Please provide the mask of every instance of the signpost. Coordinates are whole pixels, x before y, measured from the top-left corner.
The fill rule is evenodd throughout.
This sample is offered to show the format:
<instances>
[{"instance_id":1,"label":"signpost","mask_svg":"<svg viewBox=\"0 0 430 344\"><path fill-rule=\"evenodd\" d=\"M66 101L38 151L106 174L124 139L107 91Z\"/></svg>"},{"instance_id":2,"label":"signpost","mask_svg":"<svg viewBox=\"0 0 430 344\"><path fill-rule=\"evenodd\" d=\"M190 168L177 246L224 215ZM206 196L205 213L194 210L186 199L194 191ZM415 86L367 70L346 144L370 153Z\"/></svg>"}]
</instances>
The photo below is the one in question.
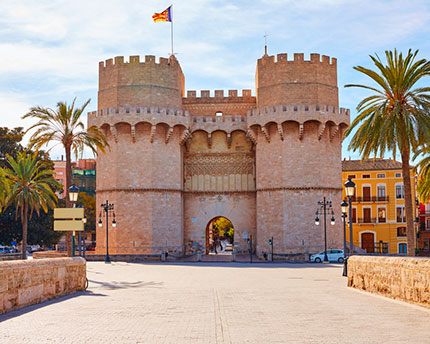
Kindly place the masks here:
<instances>
[{"instance_id":1,"label":"signpost","mask_svg":"<svg viewBox=\"0 0 430 344\"><path fill-rule=\"evenodd\" d=\"M84 230L84 224L82 220L84 217L84 208L54 208L54 231L73 231L73 254L74 256L75 249L74 245L75 241L74 239L76 230L80 232Z\"/></svg>"}]
</instances>

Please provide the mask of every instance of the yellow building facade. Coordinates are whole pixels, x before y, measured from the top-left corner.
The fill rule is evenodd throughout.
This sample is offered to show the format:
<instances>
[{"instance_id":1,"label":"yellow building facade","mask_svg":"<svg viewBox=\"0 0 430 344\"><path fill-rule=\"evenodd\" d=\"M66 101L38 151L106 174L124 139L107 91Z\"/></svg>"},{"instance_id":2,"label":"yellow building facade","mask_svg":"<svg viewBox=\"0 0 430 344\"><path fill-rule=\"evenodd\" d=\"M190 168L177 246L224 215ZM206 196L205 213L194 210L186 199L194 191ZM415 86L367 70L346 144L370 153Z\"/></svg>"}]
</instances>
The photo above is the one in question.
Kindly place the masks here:
<instances>
[{"instance_id":1,"label":"yellow building facade","mask_svg":"<svg viewBox=\"0 0 430 344\"><path fill-rule=\"evenodd\" d=\"M352 204L353 236L353 244L369 253L407 254L407 246L405 205L403 181L401 163L388 159L377 159L373 160L342 160L342 174L343 184L350 178L356 185ZM415 201L415 184L413 174L411 174L412 196ZM349 218L347 218L346 233L347 242L349 243ZM342 198L346 199L345 190Z\"/></svg>"}]
</instances>

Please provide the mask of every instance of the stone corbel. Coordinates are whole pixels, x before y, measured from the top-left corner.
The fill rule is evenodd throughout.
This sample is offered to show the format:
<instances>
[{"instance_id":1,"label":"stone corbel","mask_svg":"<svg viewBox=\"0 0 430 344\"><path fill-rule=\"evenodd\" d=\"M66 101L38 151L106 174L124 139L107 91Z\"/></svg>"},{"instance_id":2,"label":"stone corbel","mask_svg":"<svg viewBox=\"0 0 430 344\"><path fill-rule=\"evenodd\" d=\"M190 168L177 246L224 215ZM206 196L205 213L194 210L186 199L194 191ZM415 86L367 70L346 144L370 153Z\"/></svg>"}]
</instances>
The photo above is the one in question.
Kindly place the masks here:
<instances>
[{"instance_id":1,"label":"stone corbel","mask_svg":"<svg viewBox=\"0 0 430 344\"><path fill-rule=\"evenodd\" d=\"M254 131L253 130L249 128L246 133L246 135L250 140L253 144L257 144L257 138Z\"/></svg>"},{"instance_id":2,"label":"stone corbel","mask_svg":"<svg viewBox=\"0 0 430 344\"><path fill-rule=\"evenodd\" d=\"M135 125L131 125L131 131L132 141L135 142L136 138L136 136Z\"/></svg>"},{"instance_id":3,"label":"stone corbel","mask_svg":"<svg viewBox=\"0 0 430 344\"><path fill-rule=\"evenodd\" d=\"M277 126L280 137L283 142L284 139L284 134L282 124L279 124L278 122Z\"/></svg>"},{"instance_id":4,"label":"stone corbel","mask_svg":"<svg viewBox=\"0 0 430 344\"><path fill-rule=\"evenodd\" d=\"M299 140L302 140L303 139L304 127L303 123L300 123L299 126Z\"/></svg>"},{"instance_id":5,"label":"stone corbel","mask_svg":"<svg viewBox=\"0 0 430 344\"><path fill-rule=\"evenodd\" d=\"M118 142L117 131L116 127L113 125L111 125L110 128L110 130L114 139L115 143L117 143Z\"/></svg>"},{"instance_id":6,"label":"stone corbel","mask_svg":"<svg viewBox=\"0 0 430 344\"><path fill-rule=\"evenodd\" d=\"M268 143L270 143L270 135L266 127L264 125L263 127L262 125L261 130L263 133Z\"/></svg>"},{"instance_id":7,"label":"stone corbel","mask_svg":"<svg viewBox=\"0 0 430 344\"><path fill-rule=\"evenodd\" d=\"M170 138L173 132L173 128L171 127L170 126L166 134L165 143L168 144Z\"/></svg>"},{"instance_id":8,"label":"stone corbel","mask_svg":"<svg viewBox=\"0 0 430 344\"><path fill-rule=\"evenodd\" d=\"M188 139L191 138L191 134L189 130L190 129L185 129L181 136L180 140L180 144L182 145L185 144Z\"/></svg>"},{"instance_id":9,"label":"stone corbel","mask_svg":"<svg viewBox=\"0 0 430 344\"><path fill-rule=\"evenodd\" d=\"M211 133L208 133L207 140L209 149L210 148L212 147L212 138Z\"/></svg>"},{"instance_id":10,"label":"stone corbel","mask_svg":"<svg viewBox=\"0 0 430 344\"><path fill-rule=\"evenodd\" d=\"M336 125L331 128L330 141L332 141L334 137L335 137L339 130L339 126L337 125Z\"/></svg>"},{"instance_id":11,"label":"stone corbel","mask_svg":"<svg viewBox=\"0 0 430 344\"><path fill-rule=\"evenodd\" d=\"M232 140L231 133L227 133L227 144L229 150L231 148Z\"/></svg>"},{"instance_id":12,"label":"stone corbel","mask_svg":"<svg viewBox=\"0 0 430 344\"><path fill-rule=\"evenodd\" d=\"M150 142L152 143L154 142L154 138L156 131L156 125L152 125L151 129L150 138Z\"/></svg>"},{"instance_id":13,"label":"stone corbel","mask_svg":"<svg viewBox=\"0 0 430 344\"><path fill-rule=\"evenodd\" d=\"M321 123L319 126L318 140L322 140L321 139L326 127L326 124L325 123Z\"/></svg>"}]
</instances>

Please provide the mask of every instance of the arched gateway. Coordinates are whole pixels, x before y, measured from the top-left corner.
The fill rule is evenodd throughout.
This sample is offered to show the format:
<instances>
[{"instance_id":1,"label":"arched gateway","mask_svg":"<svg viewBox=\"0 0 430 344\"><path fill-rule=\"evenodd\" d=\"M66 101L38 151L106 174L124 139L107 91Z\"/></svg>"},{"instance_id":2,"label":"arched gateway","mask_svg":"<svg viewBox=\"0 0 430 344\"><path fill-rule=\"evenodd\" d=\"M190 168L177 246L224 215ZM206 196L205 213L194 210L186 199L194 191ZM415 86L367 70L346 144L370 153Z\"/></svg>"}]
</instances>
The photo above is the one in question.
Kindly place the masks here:
<instances>
[{"instance_id":1,"label":"arched gateway","mask_svg":"<svg viewBox=\"0 0 430 344\"><path fill-rule=\"evenodd\" d=\"M206 229L206 254L231 254L234 249L234 227L231 221L225 217L219 216L214 218L207 224Z\"/></svg>"}]
</instances>

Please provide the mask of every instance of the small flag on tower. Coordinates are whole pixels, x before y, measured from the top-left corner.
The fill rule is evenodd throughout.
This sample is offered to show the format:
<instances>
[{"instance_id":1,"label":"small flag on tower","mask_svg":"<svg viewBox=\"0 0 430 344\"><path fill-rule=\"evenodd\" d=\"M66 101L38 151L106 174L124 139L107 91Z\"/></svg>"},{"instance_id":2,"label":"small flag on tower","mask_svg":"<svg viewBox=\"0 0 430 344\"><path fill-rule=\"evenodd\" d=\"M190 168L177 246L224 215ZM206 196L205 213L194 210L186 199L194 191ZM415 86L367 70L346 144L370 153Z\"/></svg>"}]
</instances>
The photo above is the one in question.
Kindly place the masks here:
<instances>
[{"instance_id":1,"label":"small flag on tower","mask_svg":"<svg viewBox=\"0 0 430 344\"><path fill-rule=\"evenodd\" d=\"M162 21L167 22L172 22L171 10L171 6L169 6L166 10L160 13L155 13L152 17L155 23L156 22Z\"/></svg>"}]
</instances>

